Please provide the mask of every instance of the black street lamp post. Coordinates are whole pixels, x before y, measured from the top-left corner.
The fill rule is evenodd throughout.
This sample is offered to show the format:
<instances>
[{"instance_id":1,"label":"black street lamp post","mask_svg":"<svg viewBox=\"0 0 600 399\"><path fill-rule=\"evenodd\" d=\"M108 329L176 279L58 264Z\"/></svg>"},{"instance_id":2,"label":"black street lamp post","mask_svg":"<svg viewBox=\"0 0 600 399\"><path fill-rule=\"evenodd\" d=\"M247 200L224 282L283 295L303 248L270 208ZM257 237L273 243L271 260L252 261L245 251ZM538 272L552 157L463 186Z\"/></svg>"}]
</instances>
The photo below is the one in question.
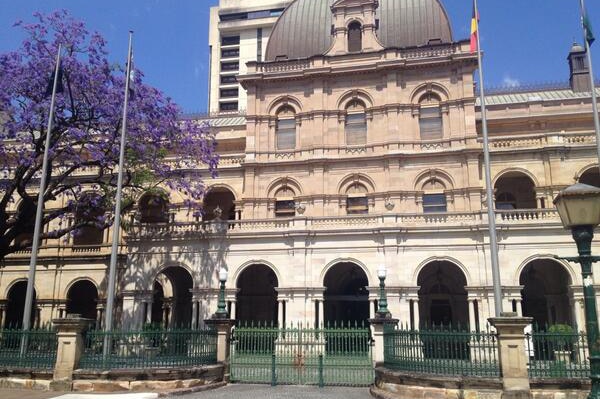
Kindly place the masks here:
<instances>
[{"instance_id":1,"label":"black street lamp post","mask_svg":"<svg viewBox=\"0 0 600 399\"><path fill-rule=\"evenodd\" d=\"M591 256L591 248L594 229L600 222L600 189L595 187L578 183L565 189L559 193L554 202L565 228L570 228L577 247L579 257L556 257L571 262L580 264L583 282L583 286L585 310L585 316L589 353L592 388L588 398L595 399L600 399L600 338L593 280L592 263L600 261L600 257Z\"/></svg>"},{"instance_id":2,"label":"black street lamp post","mask_svg":"<svg viewBox=\"0 0 600 399\"><path fill-rule=\"evenodd\" d=\"M224 267L219 270L219 279L220 285L218 297L218 301L217 310L215 314L215 318L224 319L228 317L227 307L225 301L225 283L227 279L228 272Z\"/></svg>"},{"instance_id":3,"label":"black street lamp post","mask_svg":"<svg viewBox=\"0 0 600 399\"><path fill-rule=\"evenodd\" d=\"M380 281L379 285L380 291L377 314L380 317L389 317L390 313L387 306L387 299L385 291L386 268L382 264L377 272L378 277Z\"/></svg>"}]
</instances>

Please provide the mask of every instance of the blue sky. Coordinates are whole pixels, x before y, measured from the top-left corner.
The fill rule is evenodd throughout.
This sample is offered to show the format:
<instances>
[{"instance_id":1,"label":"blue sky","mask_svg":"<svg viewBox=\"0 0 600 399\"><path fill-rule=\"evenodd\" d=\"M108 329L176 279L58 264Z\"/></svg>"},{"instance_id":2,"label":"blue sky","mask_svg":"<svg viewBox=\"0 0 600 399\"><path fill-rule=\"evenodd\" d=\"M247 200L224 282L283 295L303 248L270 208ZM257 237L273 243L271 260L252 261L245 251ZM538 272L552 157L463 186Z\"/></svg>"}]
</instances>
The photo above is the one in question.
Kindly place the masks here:
<instances>
[{"instance_id":1,"label":"blue sky","mask_svg":"<svg viewBox=\"0 0 600 399\"><path fill-rule=\"evenodd\" d=\"M209 7L219 0L0 0L0 52L5 52L18 47L23 37L18 29L11 27L19 19L28 21L35 10L47 12L57 9L67 9L76 17L85 21L89 29L98 31L108 40L111 60L122 61L126 58L127 34L129 29L135 30L134 47L136 66L145 71L147 83L154 85L170 96L188 112L206 110L208 73L208 33ZM486 54L484 64L486 75L486 86L493 86L564 81L568 79L567 53L574 39L581 42L581 34L578 0L479 0L481 17L482 47ZM444 0L452 22L455 39L468 38L472 0ZM593 48L596 76L600 76L600 1L588 0L587 8L598 40Z\"/></svg>"}]
</instances>

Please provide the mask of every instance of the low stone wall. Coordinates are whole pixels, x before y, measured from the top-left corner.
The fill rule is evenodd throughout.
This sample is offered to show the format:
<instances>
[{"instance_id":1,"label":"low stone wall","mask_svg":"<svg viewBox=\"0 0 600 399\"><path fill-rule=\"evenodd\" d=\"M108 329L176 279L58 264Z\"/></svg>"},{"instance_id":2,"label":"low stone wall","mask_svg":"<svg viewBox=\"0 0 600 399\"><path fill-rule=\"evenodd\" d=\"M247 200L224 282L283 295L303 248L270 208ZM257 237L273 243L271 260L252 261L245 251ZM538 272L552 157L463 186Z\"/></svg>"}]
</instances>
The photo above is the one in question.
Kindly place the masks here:
<instances>
[{"instance_id":1,"label":"low stone wall","mask_svg":"<svg viewBox=\"0 0 600 399\"><path fill-rule=\"evenodd\" d=\"M188 389L194 389L213 384L223 383L224 365L212 365L202 367L185 369L169 369L147 370L129 369L98 372L83 370L75 370L73 382L55 384L52 380L53 376L52 372L39 372L26 369L8 369L0 370L0 388L44 390L51 390L55 389L85 392L150 391L158 391Z\"/></svg>"},{"instance_id":2,"label":"low stone wall","mask_svg":"<svg viewBox=\"0 0 600 399\"><path fill-rule=\"evenodd\" d=\"M50 390L50 386L53 376L52 371L36 371L29 369L11 369L5 368L0 370L0 388L19 389Z\"/></svg>"},{"instance_id":3,"label":"low stone wall","mask_svg":"<svg viewBox=\"0 0 600 399\"><path fill-rule=\"evenodd\" d=\"M497 378L457 377L430 375L395 371L379 366L375 371L376 375L375 384L371 389L371 394L375 397L381 399L502 399L502 380ZM551 380L531 379L531 386L532 399L586 399L590 389L590 380L555 379Z\"/></svg>"},{"instance_id":4,"label":"low stone wall","mask_svg":"<svg viewBox=\"0 0 600 399\"><path fill-rule=\"evenodd\" d=\"M113 370L101 372L95 372L83 370L75 370L73 377L72 390L86 392L105 392L126 391L171 390L185 388L192 388L217 383L223 381L224 365L212 365L195 368L144 370L139 369Z\"/></svg>"}]
</instances>

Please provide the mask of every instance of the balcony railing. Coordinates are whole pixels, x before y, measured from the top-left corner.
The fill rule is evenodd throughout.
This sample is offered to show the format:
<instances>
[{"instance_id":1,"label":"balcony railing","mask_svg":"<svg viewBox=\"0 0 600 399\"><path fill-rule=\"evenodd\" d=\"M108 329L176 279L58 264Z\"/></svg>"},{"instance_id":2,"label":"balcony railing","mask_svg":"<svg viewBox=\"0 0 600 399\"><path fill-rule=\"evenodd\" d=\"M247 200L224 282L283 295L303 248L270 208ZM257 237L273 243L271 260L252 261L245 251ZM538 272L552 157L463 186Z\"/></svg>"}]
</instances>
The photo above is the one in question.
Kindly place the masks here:
<instances>
[{"instance_id":1,"label":"balcony railing","mask_svg":"<svg viewBox=\"0 0 600 399\"><path fill-rule=\"evenodd\" d=\"M129 232L129 238L156 238L220 235L227 234L231 235L244 234L250 232L278 232L290 230L311 231L341 231L350 229L358 231L376 228L397 228L418 230L443 227L450 228L456 228L478 226L486 226L488 222L486 211L478 212L461 212L413 214L352 215L331 217L310 217L278 218L251 220L205 221L177 221L170 223L148 224L136 224ZM501 226L517 225L521 226L547 224L560 226L560 217L555 209L522 209L518 210L496 210L496 223Z\"/></svg>"}]
</instances>

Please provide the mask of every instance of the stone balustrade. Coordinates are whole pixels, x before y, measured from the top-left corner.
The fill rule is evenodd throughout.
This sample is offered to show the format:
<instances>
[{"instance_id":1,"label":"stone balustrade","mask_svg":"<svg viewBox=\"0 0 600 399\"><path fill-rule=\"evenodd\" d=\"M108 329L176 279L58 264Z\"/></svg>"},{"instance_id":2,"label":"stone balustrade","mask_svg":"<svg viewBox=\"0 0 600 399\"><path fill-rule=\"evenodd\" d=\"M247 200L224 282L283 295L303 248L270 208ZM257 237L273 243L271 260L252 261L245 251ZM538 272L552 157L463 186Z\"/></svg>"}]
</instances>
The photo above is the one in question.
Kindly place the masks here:
<instances>
[{"instance_id":1,"label":"stone balustrade","mask_svg":"<svg viewBox=\"0 0 600 399\"><path fill-rule=\"evenodd\" d=\"M225 234L232 235L256 232L309 231L338 231L348 229L355 231L363 231L384 228L415 229L470 227L487 226L487 212L479 212L462 212L414 214L349 215L333 217L311 217L279 218L252 220L240 220L200 222L183 222L148 224L136 224L129 232L129 239L144 238L203 236ZM555 209L521 209L519 210L502 210L496 211L496 224L504 226L518 225L534 227L541 224L560 226L560 218Z\"/></svg>"}]
</instances>

